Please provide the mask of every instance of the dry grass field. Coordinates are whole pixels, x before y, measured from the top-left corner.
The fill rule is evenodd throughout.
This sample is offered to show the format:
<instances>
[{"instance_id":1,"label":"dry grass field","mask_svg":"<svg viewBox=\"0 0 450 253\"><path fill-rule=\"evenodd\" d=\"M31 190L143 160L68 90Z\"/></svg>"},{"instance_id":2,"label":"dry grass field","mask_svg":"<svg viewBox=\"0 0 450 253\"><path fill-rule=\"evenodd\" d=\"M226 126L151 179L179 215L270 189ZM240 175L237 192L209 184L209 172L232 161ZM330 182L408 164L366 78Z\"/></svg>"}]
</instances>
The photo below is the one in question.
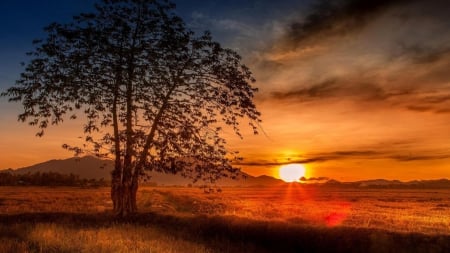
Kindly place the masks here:
<instances>
[{"instance_id":1,"label":"dry grass field","mask_svg":"<svg viewBox=\"0 0 450 253\"><path fill-rule=\"evenodd\" d=\"M64 187L51 188L41 187L0 187L0 252L450 252L450 190L330 189L302 187L293 183L284 187L268 188L223 188L220 193L206 194L196 188L142 187L138 195L140 214L126 220L116 219L112 214L108 188L85 189Z\"/></svg>"}]
</instances>

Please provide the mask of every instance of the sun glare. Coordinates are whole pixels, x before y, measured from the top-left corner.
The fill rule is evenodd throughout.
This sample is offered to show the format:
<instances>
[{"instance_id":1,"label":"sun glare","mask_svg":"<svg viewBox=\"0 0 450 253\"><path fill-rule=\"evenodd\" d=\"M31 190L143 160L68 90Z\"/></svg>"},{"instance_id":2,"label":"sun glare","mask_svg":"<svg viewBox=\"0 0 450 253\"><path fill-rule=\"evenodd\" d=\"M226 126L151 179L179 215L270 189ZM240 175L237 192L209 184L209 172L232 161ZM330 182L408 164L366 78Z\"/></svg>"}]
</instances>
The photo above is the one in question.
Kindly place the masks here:
<instances>
[{"instance_id":1,"label":"sun glare","mask_svg":"<svg viewBox=\"0 0 450 253\"><path fill-rule=\"evenodd\" d=\"M281 179L287 182L299 182L301 177L305 176L305 167L301 164L289 164L287 165L281 166L279 170L279 175Z\"/></svg>"}]
</instances>

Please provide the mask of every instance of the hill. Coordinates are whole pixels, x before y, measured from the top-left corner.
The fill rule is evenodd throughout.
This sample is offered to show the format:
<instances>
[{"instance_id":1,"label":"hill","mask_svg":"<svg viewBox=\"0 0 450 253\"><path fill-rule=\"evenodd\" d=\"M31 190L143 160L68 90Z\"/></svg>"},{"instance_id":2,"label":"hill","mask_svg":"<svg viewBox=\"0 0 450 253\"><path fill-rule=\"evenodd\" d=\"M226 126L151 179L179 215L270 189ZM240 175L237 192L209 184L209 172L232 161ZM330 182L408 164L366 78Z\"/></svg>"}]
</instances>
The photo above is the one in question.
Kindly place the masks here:
<instances>
[{"instance_id":1,"label":"hill","mask_svg":"<svg viewBox=\"0 0 450 253\"><path fill-rule=\"evenodd\" d=\"M82 178L91 179L100 179L109 180L111 171L113 170L114 162L110 160L104 160L91 156L79 157L81 158L76 157L62 160L52 160L26 167L16 169L16 170L9 169L1 171L0 172L5 172L23 174L41 172L56 172L62 174L71 174L78 175ZM282 180L267 176L254 177L243 172L242 171L238 181L227 178L218 181L217 185L222 186L242 186L246 187L255 186L271 186L285 184ZM192 184L192 180L185 178L180 175L169 174L154 172L148 172L149 178L148 183L155 183L159 185L173 186L171 185L185 186ZM198 182L197 185L203 184L202 182Z\"/></svg>"},{"instance_id":2,"label":"hill","mask_svg":"<svg viewBox=\"0 0 450 253\"><path fill-rule=\"evenodd\" d=\"M450 189L450 180L446 179L428 180L416 180L403 182L398 180L374 179L375 180L370 180L351 182L341 182L334 180L329 180L321 185L324 187L347 188L356 188L383 189Z\"/></svg>"},{"instance_id":3,"label":"hill","mask_svg":"<svg viewBox=\"0 0 450 253\"><path fill-rule=\"evenodd\" d=\"M107 181L110 180L110 174L114 166L113 160L104 160L91 156L86 156L79 158L72 158L60 160L52 160L30 166L17 169L0 170L0 172L15 173L23 174L41 172L56 172L62 174L72 174L77 175L81 178L98 180L103 179ZM404 182L397 180L376 179L351 182L342 182L331 179L323 183L307 183L302 185L310 187L325 187L366 189L364 188L385 189L450 189L450 180L446 179L430 180L417 180ZM284 181L265 175L255 177L242 172L240 176L238 176L239 180L234 180L225 178L217 182L218 186L267 187L285 185ZM205 184L202 182L198 182L194 185L191 180L178 175L169 174L154 172L148 172L149 178L145 183L167 186L177 186L198 185Z\"/></svg>"},{"instance_id":4,"label":"hill","mask_svg":"<svg viewBox=\"0 0 450 253\"><path fill-rule=\"evenodd\" d=\"M73 174L78 175L82 178L91 179L102 179L108 180L113 167L113 162L109 160L102 160L92 156L88 156L80 158L75 157L67 159L59 160L51 160L41 163L26 167L21 168L14 170L14 173L24 174L28 173L45 172L56 172L62 174Z\"/></svg>"}]
</instances>

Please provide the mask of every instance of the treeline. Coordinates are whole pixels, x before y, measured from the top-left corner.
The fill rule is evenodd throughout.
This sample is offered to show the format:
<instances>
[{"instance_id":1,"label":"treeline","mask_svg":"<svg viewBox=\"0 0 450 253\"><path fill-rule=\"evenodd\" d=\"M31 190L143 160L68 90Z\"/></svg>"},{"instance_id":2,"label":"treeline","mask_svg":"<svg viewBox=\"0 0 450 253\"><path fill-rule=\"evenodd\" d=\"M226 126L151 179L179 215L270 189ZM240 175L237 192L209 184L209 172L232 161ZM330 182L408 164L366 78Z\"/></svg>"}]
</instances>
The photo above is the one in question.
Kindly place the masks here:
<instances>
[{"instance_id":1,"label":"treeline","mask_svg":"<svg viewBox=\"0 0 450 253\"><path fill-rule=\"evenodd\" d=\"M331 180L325 183L320 185L322 187L326 187L347 189L356 189L354 188L361 189L450 189L450 180L446 179L439 179L437 180L419 180L407 182L401 182L397 181L389 182L381 184L373 184L362 181L360 182L342 182Z\"/></svg>"},{"instance_id":2,"label":"treeline","mask_svg":"<svg viewBox=\"0 0 450 253\"><path fill-rule=\"evenodd\" d=\"M109 182L104 180L103 178L98 180L96 179L87 179L81 178L77 175L71 174L62 174L55 172L39 172L33 173L19 174L8 172L0 172L0 186L71 186L88 187L92 187L109 186Z\"/></svg>"}]
</instances>

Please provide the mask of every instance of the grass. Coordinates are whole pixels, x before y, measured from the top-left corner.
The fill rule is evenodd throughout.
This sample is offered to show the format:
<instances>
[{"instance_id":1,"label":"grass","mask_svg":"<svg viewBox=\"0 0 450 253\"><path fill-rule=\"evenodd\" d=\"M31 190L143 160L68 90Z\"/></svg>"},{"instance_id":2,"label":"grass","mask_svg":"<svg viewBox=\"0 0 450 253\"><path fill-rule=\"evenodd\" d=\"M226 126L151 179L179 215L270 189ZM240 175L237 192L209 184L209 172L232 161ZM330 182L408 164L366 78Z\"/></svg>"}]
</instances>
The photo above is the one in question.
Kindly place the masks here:
<instances>
[{"instance_id":1,"label":"grass","mask_svg":"<svg viewBox=\"0 0 450 253\"><path fill-rule=\"evenodd\" d=\"M185 252L186 249L192 252L208 252L208 250L202 245L178 238L163 232L158 227L152 227L127 223L109 223L111 224L100 223L93 216L81 217L72 214L70 217L62 216L58 217L71 221L71 224L55 220L49 221L47 216L41 221L39 215L24 223L15 224L8 228L8 232L18 235L12 240L6 240L10 244L3 244L0 248L2 252L15 252L16 244L22 249L18 252ZM84 223L89 219L89 224ZM25 217L18 217L17 218L22 219Z\"/></svg>"},{"instance_id":2,"label":"grass","mask_svg":"<svg viewBox=\"0 0 450 253\"><path fill-rule=\"evenodd\" d=\"M286 188L225 188L220 194L205 194L196 188L142 188L138 194L140 213L130 219L118 220L110 213L109 188L88 189L66 188L15 187L0 187L0 252L450 252L450 191L440 190L371 190L357 191L330 189L316 189L291 186Z\"/></svg>"}]
</instances>

